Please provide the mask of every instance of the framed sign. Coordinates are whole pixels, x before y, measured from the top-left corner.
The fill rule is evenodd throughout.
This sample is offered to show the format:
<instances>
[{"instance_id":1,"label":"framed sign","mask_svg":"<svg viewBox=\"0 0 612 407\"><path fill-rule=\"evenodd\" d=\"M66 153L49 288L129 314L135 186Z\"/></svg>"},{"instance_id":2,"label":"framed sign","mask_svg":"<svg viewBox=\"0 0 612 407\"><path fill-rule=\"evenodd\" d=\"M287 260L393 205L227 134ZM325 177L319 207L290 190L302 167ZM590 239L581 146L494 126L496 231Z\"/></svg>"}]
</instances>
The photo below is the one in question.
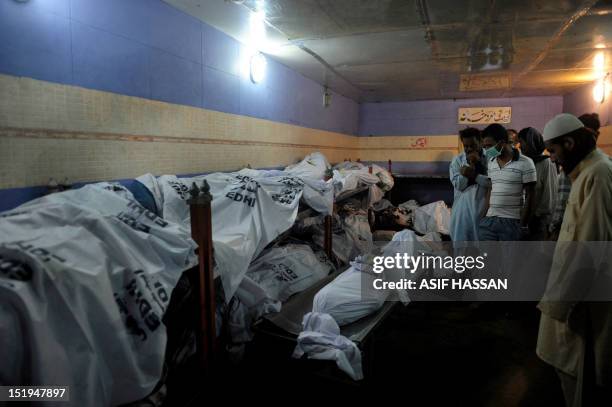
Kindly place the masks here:
<instances>
[{"instance_id":1,"label":"framed sign","mask_svg":"<svg viewBox=\"0 0 612 407\"><path fill-rule=\"evenodd\" d=\"M509 89L511 84L511 79L509 73L494 73L490 74L462 74L460 77L460 82L459 91L479 91L490 90Z\"/></svg>"},{"instance_id":2,"label":"framed sign","mask_svg":"<svg viewBox=\"0 0 612 407\"><path fill-rule=\"evenodd\" d=\"M458 108L458 123L470 125L481 124L502 123L506 124L511 122L511 107L483 107L479 108Z\"/></svg>"}]
</instances>

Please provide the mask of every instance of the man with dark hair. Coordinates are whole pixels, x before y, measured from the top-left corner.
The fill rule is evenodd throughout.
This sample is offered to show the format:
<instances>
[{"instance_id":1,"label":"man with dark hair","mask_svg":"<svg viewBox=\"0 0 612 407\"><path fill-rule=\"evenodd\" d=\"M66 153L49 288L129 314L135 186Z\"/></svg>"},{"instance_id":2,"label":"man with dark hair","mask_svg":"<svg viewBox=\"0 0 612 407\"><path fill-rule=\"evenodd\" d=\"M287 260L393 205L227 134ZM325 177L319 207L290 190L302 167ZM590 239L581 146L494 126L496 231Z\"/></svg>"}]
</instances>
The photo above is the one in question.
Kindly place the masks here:
<instances>
[{"instance_id":1,"label":"man with dark hair","mask_svg":"<svg viewBox=\"0 0 612 407\"><path fill-rule=\"evenodd\" d=\"M538 306L542 312L536 353L545 361L557 369L568 406L595 405L612 406L612 302L590 302L587 296L591 289L602 289L609 293L610 287L604 270L589 264L593 254L587 251L588 247L568 243L593 241L600 242L612 241L612 163L607 155L596 148L596 142L591 129L587 129L574 115L560 114L547 123L544 129L543 137L552 159L561 164L572 185L551 268L545 298ZM556 293L575 293L572 297L552 295ZM603 287L594 282L603 277Z\"/></svg>"},{"instance_id":2,"label":"man with dark hair","mask_svg":"<svg viewBox=\"0 0 612 407\"><path fill-rule=\"evenodd\" d=\"M534 161L537 179L535 190L535 206L533 215L529 226L530 236L530 240L546 240L554 211L558 192L558 180L557 167L550 161L550 156L544 154L545 146L542 136L538 130L532 127L528 127L521 130L518 135L521 145L521 152Z\"/></svg>"},{"instance_id":3,"label":"man with dark hair","mask_svg":"<svg viewBox=\"0 0 612 407\"><path fill-rule=\"evenodd\" d=\"M487 198L486 215L480 222L479 234L481 240L496 241L517 241L528 235L528 226L535 203L534 198L534 190L536 182L536 171L533 161L522 154L510 144L508 134L505 128L499 124L491 124L483 130L483 144L488 162L488 175L491 180L492 186ZM525 203L522 201L525 195Z\"/></svg>"},{"instance_id":4,"label":"man with dark hair","mask_svg":"<svg viewBox=\"0 0 612 407\"><path fill-rule=\"evenodd\" d=\"M453 158L450 167L450 179L454 189L454 201L451 213L450 228L450 233L452 241L475 241L479 240L478 232L480 215L484 207L487 191L490 186L490 181L487 175L487 163L481 145L481 137L480 130L469 127L458 132L465 151Z\"/></svg>"},{"instance_id":5,"label":"man with dark hair","mask_svg":"<svg viewBox=\"0 0 612 407\"><path fill-rule=\"evenodd\" d=\"M518 148L519 144L518 134L516 130L514 129L507 129L509 140L512 145L514 148Z\"/></svg>"},{"instance_id":6,"label":"man with dark hair","mask_svg":"<svg viewBox=\"0 0 612 407\"><path fill-rule=\"evenodd\" d=\"M598 138L599 134L600 124L599 115L596 113L585 113L578 118L584 125L587 128L592 129L595 134L596 139Z\"/></svg>"}]
</instances>

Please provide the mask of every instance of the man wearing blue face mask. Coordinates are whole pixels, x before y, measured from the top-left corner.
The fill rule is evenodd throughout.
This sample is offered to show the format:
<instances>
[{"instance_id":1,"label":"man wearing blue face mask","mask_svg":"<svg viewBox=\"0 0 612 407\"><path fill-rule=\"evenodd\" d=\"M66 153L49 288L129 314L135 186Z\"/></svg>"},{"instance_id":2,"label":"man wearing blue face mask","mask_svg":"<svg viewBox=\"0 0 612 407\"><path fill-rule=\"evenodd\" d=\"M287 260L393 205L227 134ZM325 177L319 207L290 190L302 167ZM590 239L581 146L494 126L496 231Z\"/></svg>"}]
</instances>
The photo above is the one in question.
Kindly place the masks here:
<instances>
[{"instance_id":1,"label":"man wearing blue face mask","mask_svg":"<svg viewBox=\"0 0 612 407\"><path fill-rule=\"evenodd\" d=\"M532 160L513 148L505 128L499 124L491 124L483 130L483 144L488 163L488 173L492 186L487 198L486 216L480 220L479 230L480 240L487 241L517 241L528 235L528 226L535 204L534 191L537 180L535 166Z\"/></svg>"}]
</instances>

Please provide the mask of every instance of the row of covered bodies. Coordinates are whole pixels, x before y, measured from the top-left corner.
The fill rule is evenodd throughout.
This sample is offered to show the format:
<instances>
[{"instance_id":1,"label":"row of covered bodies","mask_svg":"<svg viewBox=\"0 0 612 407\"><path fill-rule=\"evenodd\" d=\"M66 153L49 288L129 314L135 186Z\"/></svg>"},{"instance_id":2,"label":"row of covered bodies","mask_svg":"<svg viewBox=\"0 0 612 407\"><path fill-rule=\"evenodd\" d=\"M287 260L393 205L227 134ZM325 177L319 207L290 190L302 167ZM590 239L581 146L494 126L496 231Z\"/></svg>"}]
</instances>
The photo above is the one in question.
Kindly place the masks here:
<instances>
[{"instance_id":1,"label":"row of covered bodies","mask_svg":"<svg viewBox=\"0 0 612 407\"><path fill-rule=\"evenodd\" d=\"M222 282L222 301L218 302L219 319L230 327L232 342L241 344L251 339L250 324L263 314L280 310L282 301L322 279L340 265L366 251L372 240L366 212L361 208L348 211L341 217L335 216L334 238L344 250L334 250L335 265L320 251L321 241L320 215L333 214L335 198L351 190L366 186L368 191L367 206L379 203L394 183L391 174L376 165L371 170L359 163L343 162L332 168L321 153L313 153L297 164L281 170L243 170L231 173L214 173L190 178L144 175L127 188L121 184L104 182L42 197L0 214L0 346L3 362L0 368L0 382L7 385L50 384L70 386L72 403L83 405L117 405L145 398L155 389L162 375L167 338L164 319L173 290L184 271L196 265L195 244L191 238L189 208L186 202L190 185L207 180L212 195L213 233L215 272ZM320 214L309 218L315 229L312 243L301 242L279 245L273 242L289 228L305 226L296 224L300 200ZM382 297L375 305L339 322L344 323L375 311L382 303ZM235 303L230 314L225 309L232 299ZM351 301L364 302L357 294ZM351 266L344 274L355 272Z\"/></svg>"}]
</instances>

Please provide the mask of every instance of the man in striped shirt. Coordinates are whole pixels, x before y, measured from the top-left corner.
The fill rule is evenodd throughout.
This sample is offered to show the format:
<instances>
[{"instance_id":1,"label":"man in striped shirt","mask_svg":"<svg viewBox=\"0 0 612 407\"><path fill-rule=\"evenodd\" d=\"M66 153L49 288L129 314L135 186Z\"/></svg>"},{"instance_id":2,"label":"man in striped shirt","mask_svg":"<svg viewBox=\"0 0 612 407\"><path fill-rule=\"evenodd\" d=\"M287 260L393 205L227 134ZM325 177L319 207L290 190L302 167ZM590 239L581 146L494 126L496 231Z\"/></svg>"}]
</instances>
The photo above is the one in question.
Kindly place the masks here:
<instances>
[{"instance_id":1,"label":"man in striped shirt","mask_svg":"<svg viewBox=\"0 0 612 407\"><path fill-rule=\"evenodd\" d=\"M566 175L564 171L560 171L558 179L558 187L557 200L554 211L552 221L549 228L550 235L548 239L557 240L563 219L565 210L571 189L571 183L570 178Z\"/></svg>"},{"instance_id":2,"label":"man in striped shirt","mask_svg":"<svg viewBox=\"0 0 612 407\"><path fill-rule=\"evenodd\" d=\"M534 198L534 191L537 180L535 166L532 160L512 147L506 129L498 124L492 124L483 130L483 142L488 162L488 175L491 180L492 187L488 195L486 210L486 217L480 220L479 230L480 240L487 241L517 241L528 234L528 225L535 205Z\"/></svg>"}]
</instances>

